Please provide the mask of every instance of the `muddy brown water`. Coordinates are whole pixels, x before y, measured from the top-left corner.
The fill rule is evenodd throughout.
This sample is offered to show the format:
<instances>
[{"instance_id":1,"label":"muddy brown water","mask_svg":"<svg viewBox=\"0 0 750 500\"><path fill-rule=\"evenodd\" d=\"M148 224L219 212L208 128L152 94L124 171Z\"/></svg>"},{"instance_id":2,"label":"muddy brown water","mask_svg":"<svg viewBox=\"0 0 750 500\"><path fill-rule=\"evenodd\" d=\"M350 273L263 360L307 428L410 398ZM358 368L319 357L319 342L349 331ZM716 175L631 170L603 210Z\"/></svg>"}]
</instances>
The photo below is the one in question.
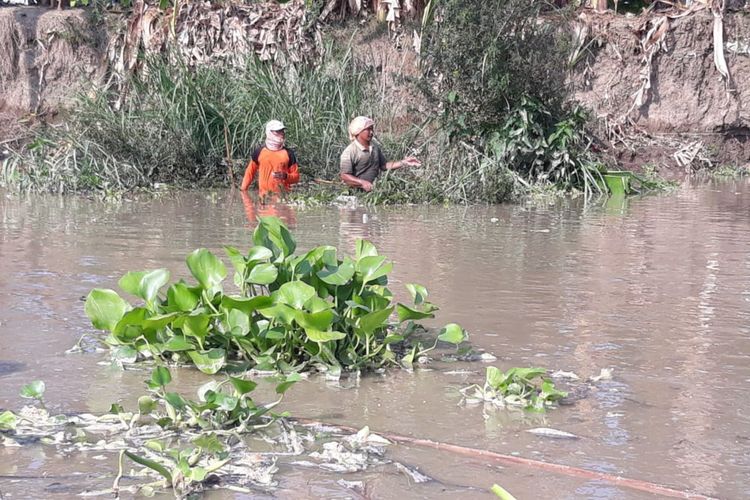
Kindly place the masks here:
<instances>
[{"instance_id":1,"label":"muddy brown water","mask_svg":"<svg viewBox=\"0 0 750 500\"><path fill-rule=\"evenodd\" d=\"M531 366L574 372L584 379L610 367L614 378L596 383L583 399L538 416L460 406L458 388L483 381L484 363L437 361L412 373L400 370L334 383L313 377L292 388L282 406L296 416L439 441L622 476L722 498L750 498L750 214L750 181L735 181L683 186L674 193L587 205L576 199L540 205L455 208L417 207L337 209L275 209L292 227L300 249L331 243L352 254L356 238L367 238L394 261L391 288L404 299L403 283L418 282L428 287L442 323L458 322L470 332L472 345L497 355L496 367ZM133 408L148 372L111 367L107 352L64 354L82 335L94 331L83 313L83 297L94 287L113 288L126 271L167 267L175 277L187 275L183 257L198 246L221 252L224 243L246 249L251 243L251 217L237 193L184 193L116 204L59 197L1 198L0 206L0 409L20 409L19 387L35 378L46 381L48 406L58 412L105 412L115 400ZM388 465L344 476L280 463L276 491L254 495L259 498L358 498L336 480L365 480L370 498L492 498L487 488L497 482L519 498L654 498L658 496L608 483L413 446L391 445L388 455L435 479L419 485ZM109 488L116 473L115 453L75 453L60 457L52 447L38 445L20 448L0 447L0 498L71 498L86 489ZM556 440L524 432L535 427L551 427L581 436L579 440ZM180 370L174 376L180 389L196 387L205 379L194 370ZM210 498L244 498L237 493L213 493Z\"/></svg>"}]
</instances>

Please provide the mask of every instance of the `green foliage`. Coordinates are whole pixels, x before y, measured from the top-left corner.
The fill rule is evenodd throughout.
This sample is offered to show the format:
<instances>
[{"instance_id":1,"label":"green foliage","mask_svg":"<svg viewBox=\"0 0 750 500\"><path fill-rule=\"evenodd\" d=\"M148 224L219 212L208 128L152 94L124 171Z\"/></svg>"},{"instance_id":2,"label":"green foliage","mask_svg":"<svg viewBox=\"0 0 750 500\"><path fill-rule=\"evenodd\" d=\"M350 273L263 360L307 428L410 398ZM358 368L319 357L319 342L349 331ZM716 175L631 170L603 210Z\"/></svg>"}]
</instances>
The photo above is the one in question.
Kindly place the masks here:
<instances>
[{"instance_id":1,"label":"green foliage","mask_svg":"<svg viewBox=\"0 0 750 500\"><path fill-rule=\"evenodd\" d=\"M569 106L566 86L570 40L563 11L541 17L540 13L549 8L548 2L541 0L500 0L480 1L446 0L436 5L430 5L424 21L427 83L423 86L427 94L442 110L441 122L448 142L440 148L435 163L438 178L453 178L452 183L438 185L443 197L452 202L457 196L468 201L501 201L526 184L552 184L584 190L587 194L600 191L596 171L587 151L590 141L584 129L587 119L581 108ZM452 160L450 148L461 151L467 143L478 152L475 168L467 168ZM440 13L440 21L431 20L436 8Z\"/></svg>"},{"instance_id":2,"label":"green foliage","mask_svg":"<svg viewBox=\"0 0 750 500\"><path fill-rule=\"evenodd\" d=\"M55 191L127 190L162 183L192 186L226 184L229 157L236 180L240 179L254 148L264 142L264 123L271 119L280 119L286 124L288 145L295 149L305 176L334 178L338 176L338 158L347 141L347 124L352 117L373 110L367 92L371 85L371 72L356 65L349 52L335 55L330 47L317 65L287 64L279 68L251 57L243 68L207 67L190 68L173 55L168 59L149 59L140 73L126 82L125 94L116 88L99 89L95 97L79 96L73 113L61 124L41 130L36 139L22 150L13 152L0 177L0 184L20 190Z\"/></svg>"},{"instance_id":3,"label":"green foliage","mask_svg":"<svg viewBox=\"0 0 750 500\"><path fill-rule=\"evenodd\" d=\"M472 385L461 390L464 396L473 401L480 401L491 402L499 406L515 406L534 411L544 411L547 407L552 406L561 399L567 396L567 392L556 390L553 381L546 376L546 371L542 368L523 368L513 367L504 372L495 367L487 367L484 386Z\"/></svg>"},{"instance_id":4,"label":"green foliage","mask_svg":"<svg viewBox=\"0 0 750 500\"><path fill-rule=\"evenodd\" d=\"M91 290L84 308L94 326L110 332L106 340L118 360L125 362L141 358L157 357L167 361L191 362L201 371L214 375L232 362L265 370L297 371L314 364L336 374L343 369L371 368L399 364L407 366L437 345L438 340L457 345L467 337L465 331L456 324L446 325L430 348L415 344L406 355L399 357L394 347L403 345L415 328L413 321L433 317L438 308L427 300L427 290L419 284L406 285L414 304L392 304L392 292L386 287L392 266L369 241L358 241L355 258L339 259L335 247L319 246L302 255L295 255L296 243L286 226L276 217L263 217L253 235L254 246L246 254L227 246L226 252L234 269L233 279L240 292L238 296L226 293L222 284L228 272L221 260L206 249L198 249L187 257L188 268L198 284L191 285L179 280L160 294L168 279L166 270L128 273L120 281L120 287L146 302L134 308L112 290ZM151 381L151 388L164 386L170 381L162 377ZM394 324L388 320L395 310L399 319Z\"/></svg>"},{"instance_id":5,"label":"green foliage","mask_svg":"<svg viewBox=\"0 0 750 500\"><path fill-rule=\"evenodd\" d=\"M18 419L15 414L10 411L5 411L0 414L0 431L11 431L15 429L17 424Z\"/></svg>"},{"instance_id":6,"label":"green foliage","mask_svg":"<svg viewBox=\"0 0 750 500\"><path fill-rule=\"evenodd\" d=\"M442 76L432 93L444 107L446 119L454 134L459 136L488 134L496 130L510 113L525 99L530 98L541 103L552 112L561 111L567 96L565 84L569 39L561 28L563 20L548 16L541 22L540 12L548 3L542 0L469 0L443 0L438 7L442 21L428 24L426 36L426 67L430 74Z\"/></svg>"},{"instance_id":7,"label":"green foliage","mask_svg":"<svg viewBox=\"0 0 750 500\"><path fill-rule=\"evenodd\" d=\"M146 384L151 394L139 397L137 414L131 417L118 405L113 405L113 410L124 421L129 418L132 424L138 423L143 425L155 422L167 431L185 432L194 436L190 446L183 448L167 448L164 442L154 439L147 441L140 451L123 450L120 455L120 471L117 482L122 473L122 460L124 456L160 475L166 486L174 489L177 496L181 498L196 490L209 476L230 461L228 441L241 434L267 427L283 416L270 412L281 401L285 392L300 379L299 374L294 373L283 378L276 386L277 400L263 405L257 404L249 394L258 386L254 381L230 376L222 381L212 380L198 389L198 400L189 399L167 388L172 379L169 370L163 366L156 366Z\"/></svg>"},{"instance_id":8,"label":"green foliage","mask_svg":"<svg viewBox=\"0 0 750 500\"><path fill-rule=\"evenodd\" d=\"M192 400L166 388L171 381L169 370L165 367L159 365L153 372L146 384L150 391L150 395L141 396L138 401L139 413L141 417L149 416L165 429L188 428L206 431L232 429L240 433L266 427L279 416L269 412L280 403L285 392L295 383L301 379L296 372L283 377L276 387L276 393L280 395L276 401L262 405L256 404L250 394L258 386L254 381L230 376L221 382L213 380L198 388L198 400Z\"/></svg>"},{"instance_id":9,"label":"green foliage","mask_svg":"<svg viewBox=\"0 0 750 500\"><path fill-rule=\"evenodd\" d=\"M43 396L46 389L45 382L37 380L23 386L20 391L20 396L27 399L34 399L43 404Z\"/></svg>"}]
</instances>

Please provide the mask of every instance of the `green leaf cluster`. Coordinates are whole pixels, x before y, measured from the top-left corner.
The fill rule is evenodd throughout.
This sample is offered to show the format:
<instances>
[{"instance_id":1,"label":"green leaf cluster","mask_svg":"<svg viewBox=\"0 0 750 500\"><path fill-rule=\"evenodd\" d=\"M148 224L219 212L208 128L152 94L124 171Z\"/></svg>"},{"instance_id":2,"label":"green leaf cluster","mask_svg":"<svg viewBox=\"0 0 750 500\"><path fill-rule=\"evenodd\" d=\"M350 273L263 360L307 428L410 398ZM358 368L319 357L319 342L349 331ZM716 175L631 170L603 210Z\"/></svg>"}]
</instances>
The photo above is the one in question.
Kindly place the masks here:
<instances>
[{"instance_id":1,"label":"green leaf cluster","mask_svg":"<svg viewBox=\"0 0 750 500\"><path fill-rule=\"evenodd\" d=\"M552 380L546 377L546 370L542 368L525 368L513 367L504 372L495 367L489 366L486 371L486 379L483 389L484 399L499 399L505 404L522 407L528 410L543 411L547 406L551 406L561 399L567 396L567 393L556 389Z\"/></svg>"},{"instance_id":2,"label":"green leaf cluster","mask_svg":"<svg viewBox=\"0 0 750 500\"><path fill-rule=\"evenodd\" d=\"M222 381L213 380L200 387L197 392L198 400L192 400L167 388L171 381L171 375L167 367L159 366L154 369L150 378L146 383L150 393L139 398L138 403L139 421L147 417L164 428L172 429L189 428L205 431L231 429L239 433L249 431L270 425L279 416L270 412L281 400L285 392L302 377L296 372L282 377L276 386L277 400L266 404L257 404L251 396L257 385L255 381L231 376ZM115 413L123 413L122 407L113 406Z\"/></svg>"},{"instance_id":3,"label":"green leaf cluster","mask_svg":"<svg viewBox=\"0 0 750 500\"><path fill-rule=\"evenodd\" d=\"M154 422L166 430L189 431L194 436L190 446L182 449L167 448L163 441L155 439L146 442L142 454L124 449L120 456L120 471L124 456L162 476L166 485L173 488L180 498L194 491L214 472L229 462L229 440L241 434L267 427L284 415L275 414L270 411L279 404L285 392L302 377L296 372L282 378L276 386L277 400L266 404L257 404L250 395L256 389L257 383L247 379L229 376L223 381L212 380L198 389L198 400L190 399L167 388L172 380L169 369L158 365L153 371L149 380L145 381L150 393L139 398L137 415L126 413L120 405L114 404L111 411L119 415L122 420L129 418L132 424L146 425ZM13 424L12 419L8 418L8 426Z\"/></svg>"},{"instance_id":4,"label":"green leaf cluster","mask_svg":"<svg viewBox=\"0 0 750 500\"><path fill-rule=\"evenodd\" d=\"M403 345L415 326L414 321L433 317L438 308L427 300L427 290L421 285L407 284L413 304L393 304L393 295L387 286L392 265L368 240L357 241L355 257L339 258L333 246L318 246L301 255L295 255L296 243L288 229L277 217L263 217L253 233L253 246L245 253L233 247L224 248L233 268L233 280L240 294L227 293L223 287L229 271L221 260L207 249L197 249L186 258L187 266L197 283L189 284L182 280L169 285L169 272L165 269L127 273L118 283L122 290L142 300L143 305L133 306L111 289L93 289L86 298L85 311L95 328L110 332L105 341L112 347L114 359L124 363L154 357L167 361L190 362L205 373L215 374L234 361L256 369L295 372L314 365L338 374L343 369L373 368L391 364L409 365L420 355L435 347L424 348L416 343L405 356L398 356L393 345ZM446 325L437 340L458 344L467 337L460 325ZM154 379L154 386L166 385ZM395 310L398 320L390 321Z\"/></svg>"}]
</instances>

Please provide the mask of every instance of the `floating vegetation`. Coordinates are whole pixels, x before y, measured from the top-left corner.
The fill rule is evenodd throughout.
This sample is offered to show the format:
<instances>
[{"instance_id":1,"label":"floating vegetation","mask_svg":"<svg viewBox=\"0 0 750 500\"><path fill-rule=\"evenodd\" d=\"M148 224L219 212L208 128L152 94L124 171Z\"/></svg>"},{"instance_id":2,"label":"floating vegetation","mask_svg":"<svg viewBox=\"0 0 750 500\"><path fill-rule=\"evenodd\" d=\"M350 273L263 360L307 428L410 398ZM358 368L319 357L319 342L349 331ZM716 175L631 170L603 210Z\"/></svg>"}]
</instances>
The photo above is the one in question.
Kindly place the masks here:
<instances>
[{"instance_id":1,"label":"floating vegetation","mask_svg":"<svg viewBox=\"0 0 750 500\"><path fill-rule=\"evenodd\" d=\"M462 389L461 391L467 404L490 403L500 408L511 407L519 407L527 410L543 412L546 408L554 406L561 399L567 396L567 392L556 389L553 381L546 376L546 370L542 368L511 368L504 372L495 367L491 366L486 368L486 379L484 385L480 386L475 384Z\"/></svg>"},{"instance_id":2,"label":"floating vegetation","mask_svg":"<svg viewBox=\"0 0 750 500\"><path fill-rule=\"evenodd\" d=\"M111 289L93 289L86 298L85 311L95 327L110 332L105 340L117 362L130 363L151 358L174 363L191 363L204 373L213 374L227 368L296 372L313 367L338 377L343 369L354 370L396 365L409 368L441 341L456 345L466 340L466 332L457 324L446 324L430 347L407 339L420 328L414 321L433 317L438 307L427 300L428 291L419 284L406 284L414 304L393 303L393 293L386 287L392 266L368 240L357 240L355 257L338 258L336 247L319 246L300 256L294 255L296 244L289 230L277 217L262 217L253 235L254 246L245 254L232 247L224 247L234 268L234 281L240 295L229 295L221 286L227 275L227 268L217 256L205 249L194 250L187 258L187 266L198 284L189 284L181 280L169 286L165 294L159 293L169 280L169 270L163 269L127 273L118 283L122 290L143 300L145 304L134 307ZM389 320L394 312L398 319Z\"/></svg>"},{"instance_id":3,"label":"floating vegetation","mask_svg":"<svg viewBox=\"0 0 750 500\"><path fill-rule=\"evenodd\" d=\"M362 471L372 466L389 465L417 481L430 480L408 466L386 458L386 448L392 442L372 432L366 426L354 434L335 427L292 425L284 415L269 412L297 378L289 375L277 384L278 401L263 405L255 404L248 394L256 387L253 381L228 377L224 382L212 381L197 390L198 399L194 401L167 390L172 378L166 367L157 367L146 382L149 392L138 400L138 411L127 411L118 404L113 404L110 413L98 416L92 414L52 415L40 405L41 397L34 397L38 406L26 406L16 413L9 411L0 412L0 445L7 447L34 445L54 446L60 454L67 456L77 452L100 452L102 457L117 456L117 471L111 488L96 491L86 490L78 495L88 497L118 495L125 492L149 496L169 488L177 498L187 498L207 490L220 489L246 493L261 492L272 493L277 483L278 459L285 456L292 465L339 473ZM363 482L345 481L340 485L354 491L365 491ZM123 485L125 477L129 484Z\"/></svg>"}]
</instances>

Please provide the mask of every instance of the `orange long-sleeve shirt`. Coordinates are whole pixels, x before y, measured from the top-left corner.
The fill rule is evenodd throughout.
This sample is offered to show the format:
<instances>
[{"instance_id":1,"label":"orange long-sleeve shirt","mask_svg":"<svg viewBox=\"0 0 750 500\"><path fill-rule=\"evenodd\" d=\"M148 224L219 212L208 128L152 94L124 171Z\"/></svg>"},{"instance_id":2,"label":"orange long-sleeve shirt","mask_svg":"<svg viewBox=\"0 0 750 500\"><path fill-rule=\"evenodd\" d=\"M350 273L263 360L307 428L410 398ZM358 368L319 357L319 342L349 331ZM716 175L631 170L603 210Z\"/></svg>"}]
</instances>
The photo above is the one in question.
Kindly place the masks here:
<instances>
[{"instance_id":1,"label":"orange long-sleeve shirt","mask_svg":"<svg viewBox=\"0 0 750 500\"><path fill-rule=\"evenodd\" d=\"M259 147L254 153L246 169L241 186L242 191L246 191L257 173L258 175L258 188L261 196L271 192L277 193L289 191L292 185L298 182L300 177L298 164L294 152L285 148L273 152L265 147ZM283 172L287 174L286 179L278 179L273 177L274 172Z\"/></svg>"}]
</instances>

